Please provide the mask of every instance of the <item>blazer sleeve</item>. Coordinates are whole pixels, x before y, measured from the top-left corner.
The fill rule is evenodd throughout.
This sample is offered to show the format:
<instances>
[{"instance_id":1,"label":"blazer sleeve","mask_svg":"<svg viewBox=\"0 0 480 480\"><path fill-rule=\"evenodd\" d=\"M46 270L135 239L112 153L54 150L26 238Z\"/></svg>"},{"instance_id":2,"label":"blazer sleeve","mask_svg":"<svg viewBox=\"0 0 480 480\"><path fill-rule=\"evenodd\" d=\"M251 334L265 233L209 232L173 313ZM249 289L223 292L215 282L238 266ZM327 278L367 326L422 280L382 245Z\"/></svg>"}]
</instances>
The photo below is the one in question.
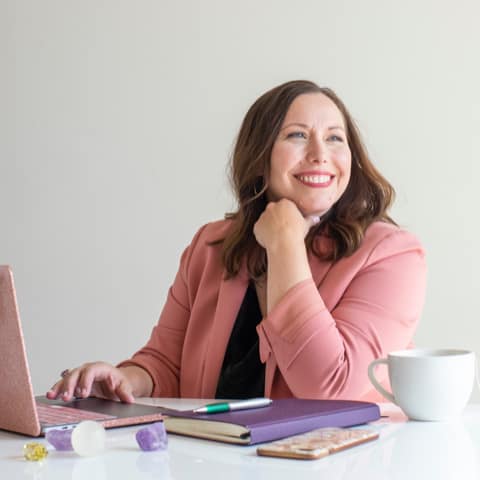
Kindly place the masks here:
<instances>
[{"instance_id":1,"label":"blazer sleeve","mask_svg":"<svg viewBox=\"0 0 480 480\"><path fill-rule=\"evenodd\" d=\"M367 373L369 363L393 350L407 348L411 341L423 308L426 286L426 264L423 248L414 236L402 230L396 230L375 244L363 263L352 278L337 304L329 312L312 278L293 286L257 327L260 340L260 353L263 362L274 362L294 396L305 398L360 398L372 390Z\"/></svg>"}]
</instances>

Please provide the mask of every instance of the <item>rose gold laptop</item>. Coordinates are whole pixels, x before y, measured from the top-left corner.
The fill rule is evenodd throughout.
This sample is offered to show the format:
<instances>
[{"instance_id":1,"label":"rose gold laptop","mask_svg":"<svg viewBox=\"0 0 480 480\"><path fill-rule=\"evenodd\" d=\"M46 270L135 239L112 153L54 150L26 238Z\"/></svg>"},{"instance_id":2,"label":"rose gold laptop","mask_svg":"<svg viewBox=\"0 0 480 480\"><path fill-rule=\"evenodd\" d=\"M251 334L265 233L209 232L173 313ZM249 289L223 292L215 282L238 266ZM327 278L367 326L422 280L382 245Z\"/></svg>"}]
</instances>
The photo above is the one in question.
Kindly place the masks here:
<instances>
[{"instance_id":1,"label":"rose gold laptop","mask_svg":"<svg viewBox=\"0 0 480 480\"><path fill-rule=\"evenodd\" d=\"M0 429L32 436L41 436L49 429L58 428L72 428L83 419L95 420L103 424L106 428L147 423L161 420L162 416L158 407L123 403L93 398L81 399L66 403L59 401L51 401L43 397L34 397L15 291L12 272L9 266L0 266Z\"/></svg>"}]
</instances>

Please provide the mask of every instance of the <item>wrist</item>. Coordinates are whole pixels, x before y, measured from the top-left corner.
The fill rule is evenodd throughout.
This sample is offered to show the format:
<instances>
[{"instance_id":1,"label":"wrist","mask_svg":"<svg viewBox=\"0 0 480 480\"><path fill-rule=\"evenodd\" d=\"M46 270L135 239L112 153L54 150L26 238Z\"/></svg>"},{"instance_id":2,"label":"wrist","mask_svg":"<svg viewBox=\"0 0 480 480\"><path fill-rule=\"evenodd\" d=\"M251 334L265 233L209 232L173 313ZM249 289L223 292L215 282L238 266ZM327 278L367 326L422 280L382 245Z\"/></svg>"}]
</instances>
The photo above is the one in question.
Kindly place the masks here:
<instances>
[{"instance_id":1,"label":"wrist","mask_svg":"<svg viewBox=\"0 0 480 480\"><path fill-rule=\"evenodd\" d=\"M297 255L302 252L306 252L305 242L304 238L294 235L282 235L277 238L264 247L268 257L277 255L281 256L288 255Z\"/></svg>"},{"instance_id":2,"label":"wrist","mask_svg":"<svg viewBox=\"0 0 480 480\"><path fill-rule=\"evenodd\" d=\"M268 313L292 287L312 276L305 245L300 248L293 248L288 246L276 250L274 254L267 252L267 308Z\"/></svg>"}]
</instances>

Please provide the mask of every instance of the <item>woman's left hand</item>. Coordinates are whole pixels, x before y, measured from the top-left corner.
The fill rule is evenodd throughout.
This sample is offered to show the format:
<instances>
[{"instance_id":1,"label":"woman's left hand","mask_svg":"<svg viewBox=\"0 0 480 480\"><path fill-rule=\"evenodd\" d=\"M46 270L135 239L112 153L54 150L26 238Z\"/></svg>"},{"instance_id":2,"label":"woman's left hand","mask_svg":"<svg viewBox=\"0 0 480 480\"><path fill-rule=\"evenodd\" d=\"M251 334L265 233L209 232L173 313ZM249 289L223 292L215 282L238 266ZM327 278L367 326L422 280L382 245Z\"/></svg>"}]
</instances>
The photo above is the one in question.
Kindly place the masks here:
<instances>
[{"instance_id":1,"label":"woman's left hand","mask_svg":"<svg viewBox=\"0 0 480 480\"><path fill-rule=\"evenodd\" d=\"M304 217L293 201L286 199L282 199L276 202L270 202L258 219L254 226L253 232L258 243L268 251L282 245L285 241L291 244L304 244L304 240L311 227L319 222L319 216Z\"/></svg>"},{"instance_id":2,"label":"woman's left hand","mask_svg":"<svg viewBox=\"0 0 480 480\"><path fill-rule=\"evenodd\" d=\"M305 243L305 237L312 226L318 223L320 217L312 217L304 218L295 203L286 198L276 202L270 202L265 209L254 226L254 234L258 243L267 250L268 266L266 280L266 309L268 313L276 305L289 289L299 282L311 277L311 273Z\"/></svg>"}]
</instances>

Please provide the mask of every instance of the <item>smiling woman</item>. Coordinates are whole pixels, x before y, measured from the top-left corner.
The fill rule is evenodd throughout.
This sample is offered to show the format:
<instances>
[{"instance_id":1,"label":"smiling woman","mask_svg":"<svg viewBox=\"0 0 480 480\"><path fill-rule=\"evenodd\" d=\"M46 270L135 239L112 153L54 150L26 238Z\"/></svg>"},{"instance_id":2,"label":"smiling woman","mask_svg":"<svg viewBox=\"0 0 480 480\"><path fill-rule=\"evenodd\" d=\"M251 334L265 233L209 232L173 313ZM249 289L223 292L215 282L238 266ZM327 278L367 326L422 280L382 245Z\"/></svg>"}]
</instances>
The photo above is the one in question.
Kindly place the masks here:
<instances>
[{"instance_id":1,"label":"smiling woman","mask_svg":"<svg viewBox=\"0 0 480 480\"><path fill-rule=\"evenodd\" d=\"M409 348L423 308L426 279L425 253L415 236L397 227L387 212L393 198L393 188L373 166L364 148L357 129L347 109L333 91L308 81L291 81L266 92L249 109L242 124L231 161L232 184L239 205L223 220L202 226L181 258L180 266L159 319L146 346L116 367L98 361L71 370L48 391L48 398L97 395L131 402L135 396L244 398L262 396L274 397L376 399L367 376L367 367L375 358L384 357L389 351Z\"/></svg>"},{"instance_id":2,"label":"smiling woman","mask_svg":"<svg viewBox=\"0 0 480 480\"><path fill-rule=\"evenodd\" d=\"M247 113L239 133L231 164L233 186L240 205L239 210L227 217L236 219L235 226L224 242L225 264L229 274L235 275L242 264L246 251L249 271L254 278L263 275L266 269L266 254L255 239L248 235L266 205L266 200L275 198L276 190L281 185L282 191L276 198L288 198L294 202L304 216L322 216L322 230L328 226L329 236L334 240L327 251L320 253L316 249L313 240L318 232L318 228L311 231L306 237L307 247L326 259L337 260L354 252L362 241L367 227L376 220L394 224L387 212L393 201L394 190L387 180L379 173L370 160L355 124L345 105L331 89L318 86L310 81L292 81L279 86L266 93L255 102ZM329 163L329 168L340 169L336 172L325 171L331 180L317 190L310 188L301 189L293 178L313 172L302 179L319 182L318 172L323 172L327 160L335 161L335 165ZM306 210L308 198L318 204L309 206L310 210ZM292 198L295 183L298 188L296 197ZM321 180L326 180L323 174Z\"/></svg>"},{"instance_id":3,"label":"smiling woman","mask_svg":"<svg viewBox=\"0 0 480 480\"><path fill-rule=\"evenodd\" d=\"M346 190L350 178L351 160L351 153L348 145L343 116L331 99L321 93L302 94L292 102L278 136L273 146L271 157L271 167L268 176L268 199L272 201L287 198L296 204L303 216L322 216L330 209Z\"/></svg>"}]
</instances>

